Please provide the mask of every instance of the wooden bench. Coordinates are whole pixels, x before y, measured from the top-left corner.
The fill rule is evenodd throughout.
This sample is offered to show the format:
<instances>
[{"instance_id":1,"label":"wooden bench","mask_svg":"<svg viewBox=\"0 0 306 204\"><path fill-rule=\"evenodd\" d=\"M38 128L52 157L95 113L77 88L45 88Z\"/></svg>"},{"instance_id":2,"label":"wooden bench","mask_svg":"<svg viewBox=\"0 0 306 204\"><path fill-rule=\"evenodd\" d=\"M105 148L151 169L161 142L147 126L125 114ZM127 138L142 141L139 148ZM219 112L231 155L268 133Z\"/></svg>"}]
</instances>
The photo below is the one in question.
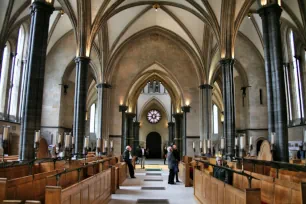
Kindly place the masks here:
<instances>
[{"instance_id":1,"label":"wooden bench","mask_svg":"<svg viewBox=\"0 0 306 204\"><path fill-rule=\"evenodd\" d=\"M47 186L45 193L45 203L60 204L64 203L67 204L72 204L77 203L81 204L94 203L108 203L110 199L111 193L111 168L101 172L95 175L83 180L80 182L66 188L63 188L59 186Z\"/></svg>"},{"instance_id":2,"label":"wooden bench","mask_svg":"<svg viewBox=\"0 0 306 204\"><path fill-rule=\"evenodd\" d=\"M260 180L252 179L252 188L261 188L261 200L263 203L274 204L282 203L291 204L302 204L303 202L302 197L304 192L306 192L302 187L303 183L294 182L287 180L280 179L276 179L272 177L252 172L244 172ZM233 186L238 188L242 190L248 187L248 183L247 178L241 175L234 174L233 181Z\"/></svg>"},{"instance_id":3,"label":"wooden bench","mask_svg":"<svg viewBox=\"0 0 306 204\"><path fill-rule=\"evenodd\" d=\"M260 197L260 189L253 188L251 189L248 188L243 190L237 188L231 185L226 184L223 182L213 177L205 172L195 169L194 172L194 195L199 202L208 204L212 203L225 204L236 204L240 203L247 204L261 204Z\"/></svg>"},{"instance_id":4,"label":"wooden bench","mask_svg":"<svg viewBox=\"0 0 306 204\"><path fill-rule=\"evenodd\" d=\"M188 187L192 186L193 182L190 177L190 168L192 168L191 164L189 163L192 161L192 157L184 156L182 161L180 162L179 163L179 176L183 183L184 183L185 187Z\"/></svg>"},{"instance_id":5,"label":"wooden bench","mask_svg":"<svg viewBox=\"0 0 306 204\"><path fill-rule=\"evenodd\" d=\"M45 187L47 184L47 177L53 175L54 175L60 171L58 170L54 170L54 171L37 174L32 175L19 178L12 179L10 180L6 179L2 179L0 182L1 188L3 191L0 195L0 200L25 200L36 200L43 201L44 199L44 195Z\"/></svg>"},{"instance_id":6,"label":"wooden bench","mask_svg":"<svg viewBox=\"0 0 306 204\"><path fill-rule=\"evenodd\" d=\"M4 161L7 162L14 161L18 161L19 157L18 155L10 155L8 156L4 156ZM0 160L2 162L3 162L3 158L1 155Z\"/></svg>"}]
</instances>

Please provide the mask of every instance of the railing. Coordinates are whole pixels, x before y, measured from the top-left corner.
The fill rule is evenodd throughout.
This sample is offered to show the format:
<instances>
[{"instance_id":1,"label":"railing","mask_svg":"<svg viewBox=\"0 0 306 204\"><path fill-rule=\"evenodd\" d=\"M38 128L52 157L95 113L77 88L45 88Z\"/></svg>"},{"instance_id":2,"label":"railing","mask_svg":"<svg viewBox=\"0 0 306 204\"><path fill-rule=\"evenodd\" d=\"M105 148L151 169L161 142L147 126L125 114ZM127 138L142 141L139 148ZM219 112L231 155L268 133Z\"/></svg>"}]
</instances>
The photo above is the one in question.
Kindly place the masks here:
<instances>
[{"instance_id":1,"label":"railing","mask_svg":"<svg viewBox=\"0 0 306 204\"><path fill-rule=\"evenodd\" d=\"M113 159L114 158L106 158L108 159L104 159L99 161L93 161L89 164L84 164L86 165L76 168L66 170L68 169L66 169L63 171L57 174L47 177L47 179L49 178L56 177L56 186L59 186L60 185L59 182L62 175L67 173L77 171L78 173L78 184L81 180L80 173L82 169L84 169L90 167L94 167L99 164L102 164L103 166L103 163L109 161ZM109 165L109 168L113 167L111 166L113 165Z\"/></svg>"},{"instance_id":2,"label":"railing","mask_svg":"<svg viewBox=\"0 0 306 204\"><path fill-rule=\"evenodd\" d=\"M222 166L217 166L219 165L212 164L208 161L196 159L195 160L197 163L197 167L199 162L204 164L209 165L211 166L220 168L232 173L234 173L247 177L248 181L248 185L250 189L251 188L252 180L253 179L260 180L246 173L242 170L242 171L233 170L233 169Z\"/></svg>"}]
</instances>

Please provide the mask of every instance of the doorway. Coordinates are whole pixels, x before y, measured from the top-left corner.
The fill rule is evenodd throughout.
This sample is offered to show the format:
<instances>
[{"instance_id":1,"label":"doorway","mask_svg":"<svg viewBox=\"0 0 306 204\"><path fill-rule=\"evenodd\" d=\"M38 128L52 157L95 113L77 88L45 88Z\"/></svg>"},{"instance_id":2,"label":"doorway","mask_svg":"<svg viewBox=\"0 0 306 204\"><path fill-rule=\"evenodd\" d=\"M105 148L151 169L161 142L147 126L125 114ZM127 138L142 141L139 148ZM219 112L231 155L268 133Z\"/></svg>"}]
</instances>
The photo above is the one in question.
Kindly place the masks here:
<instances>
[{"instance_id":1,"label":"doorway","mask_svg":"<svg viewBox=\"0 0 306 204\"><path fill-rule=\"evenodd\" d=\"M151 158L161 158L161 137L159 133L157 132L152 132L148 134L146 140L146 148L149 149L149 155L146 157Z\"/></svg>"}]
</instances>

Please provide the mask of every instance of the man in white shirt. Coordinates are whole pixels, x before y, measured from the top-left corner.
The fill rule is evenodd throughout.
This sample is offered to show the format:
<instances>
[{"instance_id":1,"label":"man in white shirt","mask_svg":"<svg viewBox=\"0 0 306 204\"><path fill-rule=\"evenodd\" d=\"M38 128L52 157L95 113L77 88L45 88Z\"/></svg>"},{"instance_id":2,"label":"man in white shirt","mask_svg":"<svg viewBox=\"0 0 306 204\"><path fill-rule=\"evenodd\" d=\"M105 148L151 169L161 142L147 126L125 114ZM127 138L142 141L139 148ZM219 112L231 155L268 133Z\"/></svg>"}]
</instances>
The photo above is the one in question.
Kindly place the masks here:
<instances>
[{"instance_id":1,"label":"man in white shirt","mask_svg":"<svg viewBox=\"0 0 306 204\"><path fill-rule=\"evenodd\" d=\"M146 151L143 146L142 148L141 146L141 149L140 154L141 152L140 160L141 168L143 168L144 170L145 166L145 161L146 155Z\"/></svg>"}]
</instances>

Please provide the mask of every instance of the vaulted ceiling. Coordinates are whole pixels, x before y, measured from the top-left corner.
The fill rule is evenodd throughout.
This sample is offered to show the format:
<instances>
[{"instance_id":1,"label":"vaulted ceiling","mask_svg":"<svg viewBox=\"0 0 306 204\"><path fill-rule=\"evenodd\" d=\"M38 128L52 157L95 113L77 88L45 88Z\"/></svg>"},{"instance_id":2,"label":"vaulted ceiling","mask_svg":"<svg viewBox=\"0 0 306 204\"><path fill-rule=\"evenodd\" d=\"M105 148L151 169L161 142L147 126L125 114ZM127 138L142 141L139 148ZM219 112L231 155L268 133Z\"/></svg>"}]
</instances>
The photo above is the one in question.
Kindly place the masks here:
<instances>
[{"instance_id":1,"label":"vaulted ceiling","mask_svg":"<svg viewBox=\"0 0 306 204\"><path fill-rule=\"evenodd\" d=\"M192 47L199 58L203 60L204 67L209 66L210 61L206 59L212 57L211 53L215 53L219 46L220 42L220 31L222 15L221 11L223 4L228 0L158 0L154 1L146 0L90 0L92 4L88 4L86 8L88 11L91 24L92 31L94 32L96 25L100 25L96 33L90 33L94 36L94 43L93 48L97 52L101 62L101 67L106 66L106 62L123 43L130 37L136 33L149 27L158 26L171 31L188 43ZM51 16L49 28L49 36L47 52L66 34L72 30L78 36L78 20L81 15L78 8L83 0L55 0L55 10ZM254 0L230 0L235 3L234 19L239 25L239 30L238 35L244 36L251 41L263 57L262 25L260 16L256 12L259 7L259 3ZM1 39L5 39L5 35L24 21L30 18L30 0L1 0L0 5L0 17ZM282 6L283 10L281 18L285 21L291 24L304 36L306 36L305 13L303 4L304 0L282 0ZM153 8L156 4L158 9Z\"/></svg>"}]
</instances>

